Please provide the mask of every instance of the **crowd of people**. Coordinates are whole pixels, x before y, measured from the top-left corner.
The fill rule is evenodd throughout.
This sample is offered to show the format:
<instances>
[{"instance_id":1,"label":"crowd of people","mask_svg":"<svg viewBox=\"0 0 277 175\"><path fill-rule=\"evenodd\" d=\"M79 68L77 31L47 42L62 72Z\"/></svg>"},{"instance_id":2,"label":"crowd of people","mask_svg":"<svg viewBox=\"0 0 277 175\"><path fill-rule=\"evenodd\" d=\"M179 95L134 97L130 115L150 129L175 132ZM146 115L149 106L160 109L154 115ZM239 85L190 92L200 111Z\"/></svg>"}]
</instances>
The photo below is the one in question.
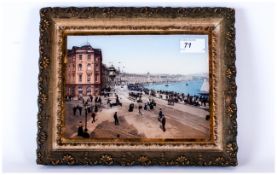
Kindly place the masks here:
<instances>
[{"instance_id":1,"label":"crowd of people","mask_svg":"<svg viewBox=\"0 0 277 175\"><path fill-rule=\"evenodd\" d=\"M113 102L109 99L110 95L105 94L101 93L101 94L102 95L93 97L94 96L90 95L89 96L85 98L83 97L79 97L77 101L74 103L72 108L73 112L73 116L82 116L83 111L85 116L86 121L85 122L85 126L83 126L82 121L79 121L79 125L77 131L77 135L84 138L89 138L89 136L87 126L87 117L90 115L92 119L92 123L96 122L96 117L98 112L102 111L102 109L104 106L104 104L102 102L102 96L105 97L109 97L107 99L107 103L106 107L108 108L112 108L114 106L122 106L122 104L120 100L118 95L116 93L114 94L115 98L115 102ZM117 111L114 115L115 125L119 125L119 119L118 121ZM70 101L72 100L71 98Z\"/></svg>"},{"instance_id":2,"label":"crowd of people","mask_svg":"<svg viewBox=\"0 0 277 175\"><path fill-rule=\"evenodd\" d=\"M205 107L208 106L209 102L208 94L207 96L206 94L200 95L192 95L188 94L186 95L183 93L179 93L171 91L162 91L164 90L155 91L147 89L144 90L145 93L149 93L150 91L150 95L160 98L164 98L162 97L165 96L165 100L167 100L169 105L174 105L174 103L182 103L195 106L201 106Z\"/></svg>"},{"instance_id":3,"label":"crowd of people","mask_svg":"<svg viewBox=\"0 0 277 175\"><path fill-rule=\"evenodd\" d=\"M92 123L96 122L96 118L97 112L101 111L102 105L102 100L101 96L97 96L93 97L94 96L90 95L86 98L82 97L79 97L77 101L75 101L75 103L72 108L73 112L73 116L82 116L82 112L84 111L85 119L85 126L83 126L82 121L79 121L79 125L77 131L77 135L84 138L88 138L90 137L88 132L87 125L87 117L90 115L92 119Z\"/></svg>"},{"instance_id":4,"label":"crowd of people","mask_svg":"<svg viewBox=\"0 0 277 175\"><path fill-rule=\"evenodd\" d=\"M93 102L93 96L89 95L87 99L86 99L82 97L76 102L78 103L75 103L72 109L73 110L73 114L75 117L78 113L76 112L79 111L79 115L81 116L82 114L83 108L86 116L89 113L94 112L98 112L98 111L102 104L102 100L100 96L96 96L94 100L94 105Z\"/></svg>"},{"instance_id":5,"label":"crowd of people","mask_svg":"<svg viewBox=\"0 0 277 175\"><path fill-rule=\"evenodd\" d=\"M94 107L91 102L92 102L93 98L88 98L88 100L83 100L82 98L82 104L78 104L73 107L73 116L78 115L76 111L77 111L78 109L80 117L82 115L82 111L84 107L85 114L85 118L86 117L90 114L92 118L92 122L93 124L96 120L96 115L98 111L98 110L101 106L101 97L95 97L95 103ZM142 102L138 102L137 105L138 113L141 117L143 114L142 110L149 111L153 111L156 106L156 103L154 99L149 99L143 104ZM82 121L80 121L77 133L78 136L85 138L89 138L88 130L85 123L85 127L82 125ZM158 121L161 122L162 129L164 132L166 131L165 126L166 121L164 113L163 113L161 107L158 116ZM115 112L113 116L114 121L114 125L120 125L119 119L118 112ZM128 111L130 112L134 112L135 107L135 103L131 103L130 102ZM115 103L121 103L117 94L115 94L116 98ZM107 104L109 104L109 97L107 100Z\"/></svg>"},{"instance_id":6,"label":"crowd of people","mask_svg":"<svg viewBox=\"0 0 277 175\"><path fill-rule=\"evenodd\" d=\"M88 132L88 129L86 128L84 129L82 124L82 120L81 122L80 120L79 125L77 133L77 136L85 138L89 138L90 136Z\"/></svg>"},{"instance_id":7,"label":"crowd of people","mask_svg":"<svg viewBox=\"0 0 277 175\"><path fill-rule=\"evenodd\" d=\"M139 101L135 101L137 102L138 113L141 117L143 114L142 110L149 111L154 111L155 107L156 107L156 103L154 99L148 98L148 99L143 105L142 100L138 102ZM158 121L161 122L162 126L162 130L165 132L166 131L165 127L166 121L164 113L163 114L161 107L159 113L158 117ZM130 103L129 105L128 112L133 112L135 107L135 104L134 103ZM138 98L139 98L139 96L135 96ZM130 92L129 95L130 97ZM144 104L144 108L143 106Z\"/></svg>"},{"instance_id":8,"label":"crowd of people","mask_svg":"<svg viewBox=\"0 0 277 175\"><path fill-rule=\"evenodd\" d=\"M179 93L172 91L158 90L158 91L151 89L145 88L142 84L136 83L138 84L130 84L127 86L130 91L138 91L136 92L130 92L129 95L130 96L134 96L132 97L137 98L141 97L141 93L143 92L154 97L163 98L164 95L166 100L168 101L168 105L174 105L174 103L182 103L195 106L200 106L207 107L209 104L209 98L208 94L191 95L189 94Z\"/></svg>"},{"instance_id":9,"label":"crowd of people","mask_svg":"<svg viewBox=\"0 0 277 175\"><path fill-rule=\"evenodd\" d=\"M189 94L179 93L171 91L156 90L145 88L140 84L128 84L127 87L129 91L129 99L133 99L134 103L130 103L128 108L128 112L134 112L135 108L135 103L137 103L136 107L139 115L142 116L143 114L143 110L152 112L155 108L156 104L155 100L151 96L163 99L168 101L168 105L174 105L174 103L182 103L195 106L201 106L205 107L209 105L209 98L207 94L191 95ZM96 121L97 112L101 111L103 107L102 98L103 96L107 101L106 106L110 108L114 106L122 106L119 96L115 92L113 98L116 100L111 101L110 95L111 89L106 89L100 92L100 96L93 97L92 94L85 98L83 97L79 97L78 102L74 104L73 108L72 108L74 116L82 116L83 111L86 118L85 128L80 120L77 135L84 138L89 138L87 126L87 118L89 114L92 119L91 123L97 122ZM161 127L164 132L166 131L166 117L161 108L160 109L158 115L158 120L161 124ZM114 124L116 125L120 125L119 119L118 112L114 112L113 116ZM143 93L149 95L149 99L143 102L142 97ZM70 102L73 98L67 98Z\"/></svg>"},{"instance_id":10,"label":"crowd of people","mask_svg":"<svg viewBox=\"0 0 277 175\"><path fill-rule=\"evenodd\" d=\"M139 103L140 102L142 102L142 93L140 92L129 92L129 98L130 98Z\"/></svg>"},{"instance_id":11,"label":"crowd of people","mask_svg":"<svg viewBox=\"0 0 277 175\"><path fill-rule=\"evenodd\" d=\"M136 84L128 84L127 86L128 90L133 91L140 91L141 92L145 89L143 85L139 83L134 83Z\"/></svg>"}]
</instances>

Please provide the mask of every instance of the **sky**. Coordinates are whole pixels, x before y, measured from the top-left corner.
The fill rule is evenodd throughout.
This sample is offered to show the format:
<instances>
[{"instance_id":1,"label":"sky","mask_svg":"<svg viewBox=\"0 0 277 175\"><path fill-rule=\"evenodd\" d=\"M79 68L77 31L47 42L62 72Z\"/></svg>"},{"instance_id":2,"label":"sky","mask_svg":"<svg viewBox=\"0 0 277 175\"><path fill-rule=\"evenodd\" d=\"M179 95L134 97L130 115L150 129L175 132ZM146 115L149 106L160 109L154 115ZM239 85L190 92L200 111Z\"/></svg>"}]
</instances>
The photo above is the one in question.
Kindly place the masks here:
<instances>
[{"instance_id":1,"label":"sky","mask_svg":"<svg viewBox=\"0 0 277 175\"><path fill-rule=\"evenodd\" d=\"M181 74L185 75L203 73L208 73L208 35L89 35L85 36L67 36L67 48L70 49L74 46L81 46L89 43L93 48L97 48L102 50L103 63L109 66L113 65L127 73L146 73L148 72L152 74ZM184 52L180 45L180 41L194 40L196 39L202 39L205 48L200 52Z\"/></svg>"}]
</instances>

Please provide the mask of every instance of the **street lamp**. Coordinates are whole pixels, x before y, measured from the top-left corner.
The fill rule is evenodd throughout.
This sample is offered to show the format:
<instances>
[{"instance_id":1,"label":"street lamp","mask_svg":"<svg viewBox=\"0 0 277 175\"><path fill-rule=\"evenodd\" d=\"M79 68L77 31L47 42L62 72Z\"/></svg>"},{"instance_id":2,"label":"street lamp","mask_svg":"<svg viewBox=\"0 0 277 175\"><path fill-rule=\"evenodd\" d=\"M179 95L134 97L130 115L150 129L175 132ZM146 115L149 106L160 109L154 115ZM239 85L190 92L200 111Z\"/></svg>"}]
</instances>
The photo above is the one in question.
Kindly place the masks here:
<instances>
[{"instance_id":1,"label":"street lamp","mask_svg":"<svg viewBox=\"0 0 277 175\"><path fill-rule=\"evenodd\" d=\"M110 79L113 81L116 76L116 70L113 65L112 66L108 68L109 74Z\"/></svg>"},{"instance_id":2,"label":"street lamp","mask_svg":"<svg viewBox=\"0 0 277 175\"><path fill-rule=\"evenodd\" d=\"M111 80L111 86L113 87L113 91L114 89L115 84L114 80L116 76L116 70L113 65L108 68L108 73L109 77Z\"/></svg>"},{"instance_id":3,"label":"street lamp","mask_svg":"<svg viewBox=\"0 0 277 175\"><path fill-rule=\"evenodd\" d=\"M88 113L87 109L87 105L84 105L85 109L85 129L87 129L87 117Z\"/></svg>"}]
</instances>

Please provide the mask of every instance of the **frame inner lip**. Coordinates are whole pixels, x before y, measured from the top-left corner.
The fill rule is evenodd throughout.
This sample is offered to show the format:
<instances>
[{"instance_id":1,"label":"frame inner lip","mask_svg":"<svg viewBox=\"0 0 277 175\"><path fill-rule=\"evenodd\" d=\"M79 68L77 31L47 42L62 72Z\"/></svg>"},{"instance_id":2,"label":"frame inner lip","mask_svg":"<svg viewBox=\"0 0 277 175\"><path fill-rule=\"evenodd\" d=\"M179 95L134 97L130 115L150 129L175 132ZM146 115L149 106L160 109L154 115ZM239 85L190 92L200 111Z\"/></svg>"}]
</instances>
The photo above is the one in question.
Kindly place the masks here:
<instances>
[{"instance_id":1,"label":"frame inner lip","mask_svg":"<svg viewBox=\"0 0 277 175\"><path fill-rule=\"evenodd\" d=\"M116 30L99 30L101 31L95 30L79 30L81 29L74 30L70 29L73 25L61 25L58 23L64 19L56 21L55 22L56 27L62 31L63 43L63 48L66 41L66 37L70 35L145 35L149 34L160 35L189 34L205 35L209 34L209 41L210 37L211 31L194 31L178 29L176 30L170 30L171 27L175 27L177 26L167 25L169 30L165 30L161 29L152 31L148 29L142 30L132 30L128 29L129 25L123 25L119 26L129 30L124 30L120 29ZM160 141L152 141L155 139L144 139L144 143L156 145L158 143L170 145L170 144L175 145L188 145L192 144L211 145L217 145L217 143L214 139L214 133L211 127L211 138L213 139L208 140L204 139L177 139L174 141L165 141L165 139L160 139ZM129 139L119 139L124 142L113 142L118 139L114 139L110 142L106 142L105 139L99 139L89 139L92 141L84 141L76 143L78 144L85 144L90 145L97 144L98 141L102 144L115 144L128 143ZM222 19L216 19L214 23L210 24L209 27L215 30L215 26L218 27L221 23ZM71 140L74 141L74 139L66 139L62 137L65 142L61 143L64 145L70 144ZM79 27L83 27L85 28L90 26L85 24L84 26L80 25ZM209 43L209 51L211 54L211 47ZM143 25L139 25L138 28L143 28ZM62 49L64 56L65 49ZM106 26L97 26L100 28ZM115 27L119 27L117 26L112 26L111 28ZM142 140L140 139L132 139L135 140ZM209 54L209 61L211 56ZM132 142L135 144L138 142Z\"/></svg>"}]
</instances>

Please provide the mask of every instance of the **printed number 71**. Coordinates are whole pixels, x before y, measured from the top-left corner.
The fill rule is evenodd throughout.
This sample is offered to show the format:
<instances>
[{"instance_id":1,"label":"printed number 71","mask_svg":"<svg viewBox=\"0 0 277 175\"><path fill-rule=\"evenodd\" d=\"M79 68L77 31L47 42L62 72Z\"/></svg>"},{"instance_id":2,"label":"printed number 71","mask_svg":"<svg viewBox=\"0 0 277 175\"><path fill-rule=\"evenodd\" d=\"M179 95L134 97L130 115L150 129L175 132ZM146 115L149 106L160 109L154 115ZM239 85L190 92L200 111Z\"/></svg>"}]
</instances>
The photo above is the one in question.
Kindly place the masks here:
<instances>
[{"instance_id":1,"label":"printed number 71","mask_svg":"<svg viewBox=\"0 0 277 175\"><path fill-rule=\"evenodd\" d=\"M184 48L190 48L191 46L191 42L185 42L184 44Z\"/></svg>"}]
</instances>

